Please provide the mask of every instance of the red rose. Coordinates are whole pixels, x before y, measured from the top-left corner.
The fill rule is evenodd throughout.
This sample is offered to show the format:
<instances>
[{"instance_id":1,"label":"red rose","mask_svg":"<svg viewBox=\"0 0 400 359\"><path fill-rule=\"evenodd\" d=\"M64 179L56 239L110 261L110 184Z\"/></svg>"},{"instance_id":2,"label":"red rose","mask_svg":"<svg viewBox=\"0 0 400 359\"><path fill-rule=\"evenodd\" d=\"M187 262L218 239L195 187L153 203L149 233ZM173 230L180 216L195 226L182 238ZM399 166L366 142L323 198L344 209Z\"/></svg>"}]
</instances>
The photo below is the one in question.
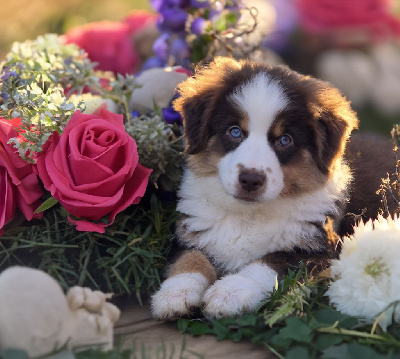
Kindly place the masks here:
<instances>
[{"instance_id":1,"label":"red rose","mask_svg":"<svg viewBox=\"0 0 400 359\"><path fill-rule=\"evenodd\" d=\"M40 205L40 198L43 194L37 177L33 170L34 166L21 159L17 151L12 145L7 143L9 139L18 137L18 132L14 129L22 124L20 119L8 120L0 117L0 216L0 229L14 217L16 207L18 207L27 219L37 218L41 218L41 214L34 214L34 212Z\"/></svg>"},{"instance_id":2,"label":"red rose","mask_svg":"<svg viewBox=\"0 0 400 359\"><path fill-rule=\"evenodd\" d=\"M140 60L134 50L131 35L131 28L127 23L106 21L92 23L71 29L66 33L65 38L67 43L73 43L84 49L88 54L91 61L98 63L96 69L107 71L112 71L123 75L135 72L140 64Z\"/></svg>"},{"instance_id":3,"label":"red rose","mask_svg":"<svg viewBox=\"0 0 400 359\"><path fill-rule=\"evenodd\" d=\"M68 122L62 135L55 131L43 147L42 153L38 156L37 165L39 175L45 187L73 217L84 218L80 220L68 219L77 225L77 230L104 233L104 228L113 222L117 214L132 204L137 204L145 192L151 171L138 163L138 155L135 141L125 131L122 115L118 115L102 109L91 115L86 115L77 111ZM94 223L89 221L98 221L106 217L108 223Z\"/></svg>"},{"instance_id":4,"label":"red rose","mask_svg":"<svg viewBox=\"0 0 400 359\"><path fill-rule=\"evenodd\" d=\"M395 32L399 34L399 21L395 19L390 12L393 4L393 0L298 0L299 11L302 23L305 29L314 33L322 33L340 29L357 28L366 30L370 32L372 36L380 36Z\"/></svg>"}]
</instances>

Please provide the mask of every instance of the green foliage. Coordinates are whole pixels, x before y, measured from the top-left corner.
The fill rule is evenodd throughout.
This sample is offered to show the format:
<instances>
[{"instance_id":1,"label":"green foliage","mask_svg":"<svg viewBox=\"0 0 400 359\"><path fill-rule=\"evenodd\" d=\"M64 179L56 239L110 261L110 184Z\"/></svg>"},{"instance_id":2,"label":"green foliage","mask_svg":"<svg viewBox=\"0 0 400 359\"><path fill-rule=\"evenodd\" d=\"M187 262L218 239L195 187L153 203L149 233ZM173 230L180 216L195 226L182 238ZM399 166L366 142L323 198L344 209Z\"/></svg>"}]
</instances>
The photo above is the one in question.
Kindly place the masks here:
<instances>
[{"instance_id":1,"label":"green foliage","mask_svg":"<svg viewBox=\"0 0 400 359\"><path fill-rule=\"evenodd\" d=\"M53 34L38 37L35 41L26 41L22 43L15 43L2 64L0 74L0 116L7 118L21 118L22 122L21 134L27 141L20 144L17 138L11 140L19 150L21 157L29 159L35 152L40 152L43 145L54 130L61 132L76 109L75 105L69 102L63 90L67 87L70 92L82 92L84 86L98 83L98 79L94 74L93 69L95 64L89 61L85 53L76 46L71 44L67 45L62 42L61 38Z\"/></svg>"},{"instance_id":2,"label":"green foliage","mask_svg":"<svg viewBox=\"0 0 400 359\"><path fill-rule=\"evenodd\" d=\"M230 340L234 341L249 340L253 343L261 345L281 358L324 358L328 359L343 358L400 358L400 325L396 323L392 324L385 333L379 327L368 325L353 317L342 314L329 306L327 297L324 296L328 286L328 278L321 278L309 279L305 268L302 264L296 272L291 271L279 284L278 288L271 295L271 299L255 312L238 318L227 318L216 320L195 319L195 320L180 319L177 324L181 332L196 335L212 334L216 336L217 340Z\"/></svg>"},{"instance_id":3,"label":"green foliage","mask_svg":"<svg viewBox=\"0 0 400 359\"><path fill-rule=\"evenodd\" d=\"M125 124L126 131L135 139L137 145L140 163L146 167L154 169L150 178L150 182L154 182L165 191L176 191L182 175L183 161L182 153L184 149L182 136L180 134L180 129L175 125L167 124L160 115L153 113L153 114L134 118Z\"/></svg>"},{"instance_id":4,"label":"green foliage","mask_svg":"<svg viewBox=\"0 0 400 359\"><path fill-rule=\"evenodd\" d=\"M41 269L51 275L65 288L77 285L81 285L117 294L135 294L140 302L142 294L159 286L161 273L165 267L166 257L170 248L176 216L174 204L163 204L154 194L143 199L140 206L133 206L130 211L126 211L118 215L113 225L107 229L105 234L82 232L77 232L68 222L65 211L57 207L53 207L45 212L42 220L34 222L29 227L11 227L0 239L0 271L12 265L24 265Z\"/></svg>"},{"instance_id":5,"label":"green foliage","mask_svg":"<svg viewBox=\"0 0 400 359\"><path fill-rule=\"evenodd\" d=\"M187 348L186 341L183 339L182 343L178 346L162 342L161 343L157 342L150 346L143 343L138 343L135 338L130 344L121 340L119 342L113 349L107 351L103 351L99 348L82 348L79 350L72 351L64 348L54 353L38 358L36 359L164 359L175 358L180 359L189 358L196 358L201 359L205 357L203 355ZM0 350L0 359L28 359L28 355L23 350Z\"/></svg>"}]
</instances>

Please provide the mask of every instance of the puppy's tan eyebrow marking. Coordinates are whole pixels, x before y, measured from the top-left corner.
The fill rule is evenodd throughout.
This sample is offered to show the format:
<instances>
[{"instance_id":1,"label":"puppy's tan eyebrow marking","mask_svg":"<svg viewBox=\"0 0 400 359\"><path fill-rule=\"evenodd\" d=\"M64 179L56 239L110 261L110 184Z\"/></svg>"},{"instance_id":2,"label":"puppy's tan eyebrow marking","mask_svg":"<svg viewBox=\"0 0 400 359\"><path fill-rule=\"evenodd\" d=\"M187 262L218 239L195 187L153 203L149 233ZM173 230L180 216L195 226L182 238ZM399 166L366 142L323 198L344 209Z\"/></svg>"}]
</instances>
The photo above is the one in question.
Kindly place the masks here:
<instances>
[{"instance_id":1,"label":"puppy's tan eyebrow marking","mask_svg":"<svg viewBox=\"0 0 400 359\"><path fill-rule=\"evenodd\" d=\"M279 114L273 123L271 127L270 133L272 134L272 137L276 138L280 137L285 133L286 129L285 125L284 124L285 118L283 114Z\"/></svg>"}]
</instances>

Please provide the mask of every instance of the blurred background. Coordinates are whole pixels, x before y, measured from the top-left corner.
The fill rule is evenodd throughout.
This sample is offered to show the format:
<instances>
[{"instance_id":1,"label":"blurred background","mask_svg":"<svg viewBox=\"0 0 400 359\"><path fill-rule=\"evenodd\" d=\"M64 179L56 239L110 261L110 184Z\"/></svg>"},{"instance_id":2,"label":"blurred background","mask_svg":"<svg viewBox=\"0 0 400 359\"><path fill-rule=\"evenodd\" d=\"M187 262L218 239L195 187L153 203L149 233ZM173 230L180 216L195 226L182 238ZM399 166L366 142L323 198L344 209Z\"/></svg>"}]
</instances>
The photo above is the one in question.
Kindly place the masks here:
<instances>
[{"instance_id":1,"label":"blurred background","mask_svg":"<svg viewBox=\"0 0 400 359\"><path fill-rule=\"evenodd\" d=\"M0 13L2 21L0 21L0 56L4 56L8 51L11 45L15 41L23 41L27 39L33 39L40 35L48 32L62 34L73 27L96 21L107 20L118 21L124 17L134 9L145 9L150 11L151 7L148 0L1 0Z\"/></svg>"},{"instance_id":2,"label":"blurred background","mask_svg":"<svg viewBox=\"0 0 400 359\"><path fill-rule=\"evenodd\" d=\"M264 60L287 64L300 72L310 74L331 82L343 91L352 102L359 115L362 130L378 132L388 136L394 124L400 123L400 0L246 0L247 6L255 6L258 10L257 28L250 41L256 42L262 40L261 53L257 56ZM148 0L3 0L0 9L0 59L6 55L14 41L24 41L45 33L65 34L84 25L105 20L118 23L137 10L142 10L155 13ZM162 31L152 21L150 35L141 38L139 46L145 45L145 49L141 51L141 62L153 55L152 44ZM71 35L69 41L79 43L76 36ZM190 0L177 0L175 4ZM242 22L251 21L243 17ZM131 25L137 20L131 18ZM141 67L137 66L132 72L136 71ZM164 3L169 0L157 0Z\"/></svg>"}]
</instances>

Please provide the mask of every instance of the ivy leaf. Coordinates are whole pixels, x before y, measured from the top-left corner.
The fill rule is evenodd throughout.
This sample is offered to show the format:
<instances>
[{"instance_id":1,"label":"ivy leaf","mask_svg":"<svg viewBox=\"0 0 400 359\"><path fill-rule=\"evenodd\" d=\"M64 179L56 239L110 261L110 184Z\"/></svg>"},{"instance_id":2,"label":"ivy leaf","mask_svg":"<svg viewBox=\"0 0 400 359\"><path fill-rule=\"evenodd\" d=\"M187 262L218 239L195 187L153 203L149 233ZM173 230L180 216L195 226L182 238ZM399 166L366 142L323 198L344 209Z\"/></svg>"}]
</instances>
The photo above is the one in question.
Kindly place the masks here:
<instances>
[{"instance_id":1,"label":"ivy leaf","mask_svg":"<svg viewBox=\"0 0 400 359\"><path fill-rule=\"evenodd\" d=\"M308 348L305 346L294 346L287 351L285 358L288 359L310 359L311 357Z\"/></svg>"},{"instance_id":2,"label":"ivy leaf","mask_svg":"<svg viewBox=\"0 0 400 359\"><path fill-rule=\"evenodd\" d=\"M319 350L323 350L336 345L344 341L345 340L345 336L344 335L330 334L321 334L317 339L315 343L315 347Z\"/></svg>"},{"instance_id":3,"label":"ivy leaf","mask_svg":"<svg viewBox=\"0 0 400 359\"><path fill-rule=\"evenodd\" d=\"M238 318L236 322L237 322L238 325L243 326L255 326L257 322L257 315L251 314L247 314Z\"/></svg>"},{"instance_id":4,"label":"ivy leaf","mask_svg":"<svg viewBox=\"0 0 400 359\"><path fill-rule=\"evenodd\" d=\"M187 332L188 327L190 323L191 322L187 319L179 319L177 322L178 329L182 334Z\"/></svg>"},{"instance_id":5,"label":"ivy leaf","mask_svg":"<svg viewBox=\"0 0 400 359\"><path fill-rule=\"evenodd\" d=\"M187 329L187 330L191 335L198 336L206 334L216 334L210 327L210 322L207 321L193 320L189 322Z\"/></svg>"},{"instance_id":6,"label":"ivy leaf","mask_svg":"<svg viewBox=\"0 0 400 359\"><path fill-rule=\"evenodd\" d=\"M312 339L312 331L307 324L300 319L296 317L289 317L285 322L287 327L282 328L279 333L283 338L290 339L299 342L310 343Z\"/></svg>"},{"instance_id":7,"label":"ivy leaf","mask_svg":"<svg viewBox=\"0 0 400 359\"><path fill-rule=\"evenodd\" d=\"M327 325L328 326L330 326L338 322L339 326L340 327L346 329L350 328L354 326L358 323L358 320L355 318L341 313L333 309L323 309L319 310L314 313L314 317L319 323L323 323Z\"/></svg>"},{"instance_id":8,"label":"ivy leaf","mask_svg":"<svg viewBox=\"0 0 400 359\"><path fill-rule=\"evenodd\" d=\"M223 324L218 321L216 321L212 324L214 324L214 331L217 337L217 341L221 341L225 339L229 336L230 331L228 327L223 325Z\"/></svg>"},{"instance_id":9,"label":"ivy leaf","mask_svg":"<svg viewBox=\"0 0 400 359\"><path fill-rule=\"evenodd\" d=\"M338 346L334 346L324 350L321 359L357 359L361 358L366 359L372 359L387 358L387 355L381 355L371 348L357 343L352 343L350 344L343 344Z\"/></svg>"}]
</instances>

